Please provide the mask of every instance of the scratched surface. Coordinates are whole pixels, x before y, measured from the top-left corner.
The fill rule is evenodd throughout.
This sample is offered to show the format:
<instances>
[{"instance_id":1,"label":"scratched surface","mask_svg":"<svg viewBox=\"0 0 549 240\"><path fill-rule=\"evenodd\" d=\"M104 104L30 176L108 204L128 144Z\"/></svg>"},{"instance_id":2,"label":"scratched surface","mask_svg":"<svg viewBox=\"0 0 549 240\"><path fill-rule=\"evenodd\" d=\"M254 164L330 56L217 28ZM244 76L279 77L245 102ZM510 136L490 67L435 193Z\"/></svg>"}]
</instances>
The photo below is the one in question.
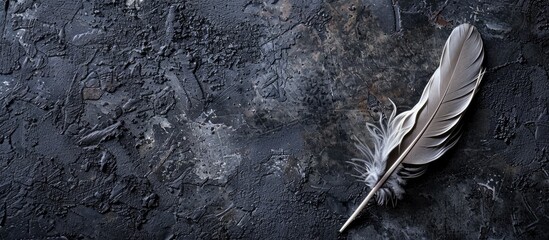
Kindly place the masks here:
<instances>
[{"instance_id":1,"label":"scratched surface","mask_svg":"<svg viewBox=\"0 0 549 240\"><path fill-rule=\"evenodd\" d=\"M353 0L340 2L315 0L210 0L188 1L146 0L3 0L0 24L0 239L549 239L549 5L544 0L472 1ZM466 118L464 136L458 145L422 177L409 182L405 198L395 207L370 206L344 234L337 231L369 190L353 178L348 159L359 156L350 138L355 135L367 142L365 122L373 122L377 112L390 110L390 98L404 111L414 105L437 63L444 43L452 28L466 22L476 25L485 40L487 74Z\"/></svg>"}]
</instances>

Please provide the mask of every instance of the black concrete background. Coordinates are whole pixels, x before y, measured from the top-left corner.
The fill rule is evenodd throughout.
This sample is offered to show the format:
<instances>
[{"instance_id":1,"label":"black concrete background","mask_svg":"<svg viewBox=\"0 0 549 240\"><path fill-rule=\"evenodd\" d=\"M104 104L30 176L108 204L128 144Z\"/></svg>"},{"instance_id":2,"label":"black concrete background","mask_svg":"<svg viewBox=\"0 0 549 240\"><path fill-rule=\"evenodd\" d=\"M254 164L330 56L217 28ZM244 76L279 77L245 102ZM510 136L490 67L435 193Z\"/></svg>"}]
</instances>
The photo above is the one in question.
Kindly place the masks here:
<instances>
[{"instance_id":1,"label":"black concrete background","mask_svg":"<svg viewBox=\"0 0 549 240\"><path fill-rule=\"evenodd\" d=\"M0 52L0 239L423 239L549 239L548 99L549 95L549 4L546 0L469 1L362 0L339 1L301 0L208 0L186 1L142 0L2 0ZM390 110L390 98L404 111L414 105L437 64L444 43L452 28L462 23L473 23L484 37L486 76L467 116L463 139L422 177L409 182L405 198L395 207L370 206L342 235L338 230L369 190L351 176L350 158L359 156L350 138L355 135L368 142L364 122L374 122L375 112Z\"/></svg>"}]
</instances>

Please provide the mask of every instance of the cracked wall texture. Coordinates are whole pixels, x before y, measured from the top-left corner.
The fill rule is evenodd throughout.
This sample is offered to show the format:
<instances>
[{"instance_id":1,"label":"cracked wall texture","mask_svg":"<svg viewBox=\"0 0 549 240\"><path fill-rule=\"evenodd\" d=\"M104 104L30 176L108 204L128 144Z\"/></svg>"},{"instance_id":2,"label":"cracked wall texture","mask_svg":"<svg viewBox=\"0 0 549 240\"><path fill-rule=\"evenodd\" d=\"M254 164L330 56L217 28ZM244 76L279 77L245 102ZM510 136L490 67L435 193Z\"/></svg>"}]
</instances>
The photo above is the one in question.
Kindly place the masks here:
<instances>
[{"instance_id":1,"label":"cracked wall texture","mask_svg":"<svg viewBox=\"0 0 549 240\"><path fill-rule=\"evenodd\" d=\"M0 50L0 239L471 239L549 239L549 110L549 4L543 0L465 1L359 0L340 1L318 0L199 0L195 1L139 0L2 0ZM438 62L442 47L452 28L462 23L473 23L484 37L487 73L466 117L464 136L454 149L429 168L427 175L409 182L405 198L395 207L368 207L344 234L337 231L369 190L351 176L352 168L346 161L359 155L350 138L354 135L367 142L365 122L373 122L376 112L389 110L391 98L402 112L414 105Z\"/></svg>"}]
</instances>

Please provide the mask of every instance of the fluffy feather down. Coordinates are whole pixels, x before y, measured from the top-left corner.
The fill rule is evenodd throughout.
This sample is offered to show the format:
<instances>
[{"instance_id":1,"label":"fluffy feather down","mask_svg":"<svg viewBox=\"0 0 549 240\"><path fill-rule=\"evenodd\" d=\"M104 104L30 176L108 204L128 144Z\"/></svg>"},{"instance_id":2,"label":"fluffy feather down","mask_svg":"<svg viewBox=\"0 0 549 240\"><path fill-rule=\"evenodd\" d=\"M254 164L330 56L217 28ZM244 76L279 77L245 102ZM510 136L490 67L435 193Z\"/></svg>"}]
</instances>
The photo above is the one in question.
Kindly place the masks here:
<instances>
[{"instance_id":1,"label":"fluffy feather down","mask_svg":"<svg viewBox=\"0 0 549 240\"><path fill-rule=\"evenodd\" d=\"M393 150L397 147L404 136L410 131L413 125L414 113L414 109L422 107L418 104L425 104L421 100L412 110L404 112L395 117L396 113L396 107L392 100L393 110L388 119L384 119L381 113L378 120L379 126L367 123L367 130L372 139L372 147L367 146L355 136L353 137L355 141L355 145L363 155L363 158L353 158L350 162L357 173L353 175L372 189L375 185L386 172L389 156ZM396 201L401 199L405 193L404 187L406 183L406 179L422 175L425 171L425 166L419 166L413 167L409 166L399 165L383 186L376 193L376 202L380 205L387 205L390 201L394 207Z\"/></svg>"}]
</instances>

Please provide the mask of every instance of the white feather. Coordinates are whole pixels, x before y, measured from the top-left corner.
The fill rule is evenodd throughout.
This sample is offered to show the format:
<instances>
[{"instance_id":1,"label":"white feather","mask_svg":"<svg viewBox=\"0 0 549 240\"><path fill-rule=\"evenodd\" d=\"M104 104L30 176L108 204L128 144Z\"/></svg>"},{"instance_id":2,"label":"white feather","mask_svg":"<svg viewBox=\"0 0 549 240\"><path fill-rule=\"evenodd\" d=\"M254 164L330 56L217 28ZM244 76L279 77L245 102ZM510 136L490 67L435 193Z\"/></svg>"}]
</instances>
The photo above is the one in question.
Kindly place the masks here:
<instances>
[{"instance_id":1,"label":"white feather","mask_svg":"<svg viewBox=\"0 0 549 240\"><path fill-rule=\"evenodd\" d=\"M425 164L438 159L453 146L457 143L461 134L461 120L474 95L477 90L483 75L481 68L484 55L481 37L474 27L468 24L463 24L453 30L444 47L439 67L433 75L424 90L418 103L410 110L396 115L396 108L393 102L393 110L386 122L380 117L379 126L366 124L374 146L370 148L358 141L357 146L365 157L352 160L358 178L371 188L371 191L339 231L343 231L365 206L371 198L375 195L377 203L381 205L402 198L404 191L405 177L417 177L425 171Z\"/></svg>"}]
</instances>

